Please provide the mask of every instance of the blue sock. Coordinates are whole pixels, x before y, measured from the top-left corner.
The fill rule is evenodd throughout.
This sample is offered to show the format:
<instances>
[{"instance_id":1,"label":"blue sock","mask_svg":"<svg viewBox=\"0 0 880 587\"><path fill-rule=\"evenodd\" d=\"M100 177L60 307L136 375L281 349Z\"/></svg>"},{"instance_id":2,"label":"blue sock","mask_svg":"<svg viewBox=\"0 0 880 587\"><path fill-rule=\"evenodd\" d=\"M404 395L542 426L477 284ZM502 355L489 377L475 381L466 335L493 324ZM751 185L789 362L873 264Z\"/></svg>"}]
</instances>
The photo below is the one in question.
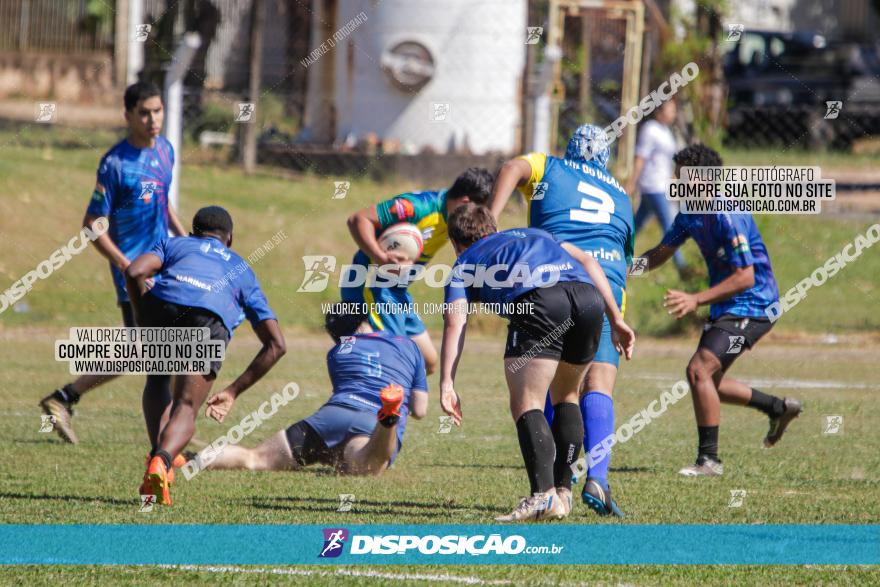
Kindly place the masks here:
<instances>
[{"instance_id":1,"label":"blue sock","mask_svg":"<svg viewBox=\"0 0 880 587\"><path fill-rule=\"evenodd\" d=\"M592 448L614 433L614 411L612 398L602 393L595 391L590 391L581 398L579 403L585 427L584 450L589 465L589 453ZM596 479L607 491L608 485L607 480L610 457L610 450L608 455L588 470L588 477Z\"/></svg>"},{"instance_id":2,"label":"blue sock","mask_svg":"<svg viewBox=\"0 0 880 587\"><path fill-rule=\"evenodd\" d=\"M548 392L546 398L544 410L544 416L548 423L548 425L552 425L553 420L554 416L554 410L551 399L549 391Z\"/></svg>"}]
</instances>

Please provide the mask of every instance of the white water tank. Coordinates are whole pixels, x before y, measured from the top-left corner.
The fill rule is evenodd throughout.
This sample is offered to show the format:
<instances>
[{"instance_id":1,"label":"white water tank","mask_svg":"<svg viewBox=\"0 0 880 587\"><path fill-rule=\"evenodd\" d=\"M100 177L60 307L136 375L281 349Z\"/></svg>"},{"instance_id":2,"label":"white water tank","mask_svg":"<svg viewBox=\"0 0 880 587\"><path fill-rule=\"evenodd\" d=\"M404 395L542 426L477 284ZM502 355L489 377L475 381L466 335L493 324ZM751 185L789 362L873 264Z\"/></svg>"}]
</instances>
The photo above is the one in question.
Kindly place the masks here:
<instances>
[{"instance_id":1,"label":"white water tank","mask_svg":"<svg viewBox=\"0 0 880 587\"><path fill-rule=\"evenodd\" d=\"M420 152L427 147L439 153L467 150L479 155L489 152L512 153L520 148L521 98L527 41L526 0L348 0L313 0L311 56L304 64L309 70L305 125L312 140L340 143L375 133L380 141L399 141L402 152ZM348 22L351 32L341 31Z\"/></svg>"}]
</instances>

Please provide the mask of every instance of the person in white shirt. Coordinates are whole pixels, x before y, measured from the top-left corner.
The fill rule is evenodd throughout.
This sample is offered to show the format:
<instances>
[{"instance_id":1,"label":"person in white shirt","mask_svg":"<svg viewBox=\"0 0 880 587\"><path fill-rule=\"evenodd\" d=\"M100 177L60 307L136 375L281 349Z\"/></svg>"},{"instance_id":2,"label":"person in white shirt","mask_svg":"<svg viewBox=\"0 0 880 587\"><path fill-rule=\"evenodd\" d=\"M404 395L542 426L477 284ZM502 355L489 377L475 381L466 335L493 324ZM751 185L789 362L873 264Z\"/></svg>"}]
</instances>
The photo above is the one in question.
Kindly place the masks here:
<instances>
[{"instance_id":1,"label":"person in white shirt","mask_svg":"<svg viewBox=\"0 0 880 587\"><path fill-rule=\"evenodd\" d=\"M633 196L637 187L641 195L641 200L634 219L635 234L638 233L652 214L656 215L664 234L672 224L675 213L671 203L666 199L669 183L673 176L674 168L673 157L677 150L677 142L670 127L676 119L677 107L674 100L668 100L656 110L654 117L643 124L639 132L635 152L634 170L625 186L627 193ZM674 262L680 273L684 272L687 267L681 252L677 251L674 256Z\"/></svg>"}]
</instances>

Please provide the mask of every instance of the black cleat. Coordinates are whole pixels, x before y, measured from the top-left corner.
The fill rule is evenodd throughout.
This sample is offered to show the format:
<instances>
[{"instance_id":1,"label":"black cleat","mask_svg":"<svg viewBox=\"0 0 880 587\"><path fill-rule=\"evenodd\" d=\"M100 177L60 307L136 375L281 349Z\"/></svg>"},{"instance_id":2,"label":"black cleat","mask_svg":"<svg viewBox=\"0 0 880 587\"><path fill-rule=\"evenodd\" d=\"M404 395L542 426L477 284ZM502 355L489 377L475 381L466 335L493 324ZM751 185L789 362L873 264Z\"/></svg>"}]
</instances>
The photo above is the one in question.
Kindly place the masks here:
<instances>
[{"instance_id":1,"label":"black cleat","mask_svg":"<svg viewBox=\"0 0 880 587\"><path fill-rule=\"evenodd\" d=\"M803 404L799 400L792 398L784 398L784 413L777 417L771 417L769 430L763 442L765 448L769 448L774 446L780 440L788 425L803 412Z\"/></svg>"},{"instance_id":2,"label":"black cleat","mask_svg":"<svg viewBox=\"0 0 880 587\"><path fill-rule=\"evenodd\" d=\"M606 492L599 482L592 478L588 478L585 483L582 493L582 501L600 516L608 516L625 517L625 515L619 508L611 496L610 485Z\"/></svg>"}]
</instances>

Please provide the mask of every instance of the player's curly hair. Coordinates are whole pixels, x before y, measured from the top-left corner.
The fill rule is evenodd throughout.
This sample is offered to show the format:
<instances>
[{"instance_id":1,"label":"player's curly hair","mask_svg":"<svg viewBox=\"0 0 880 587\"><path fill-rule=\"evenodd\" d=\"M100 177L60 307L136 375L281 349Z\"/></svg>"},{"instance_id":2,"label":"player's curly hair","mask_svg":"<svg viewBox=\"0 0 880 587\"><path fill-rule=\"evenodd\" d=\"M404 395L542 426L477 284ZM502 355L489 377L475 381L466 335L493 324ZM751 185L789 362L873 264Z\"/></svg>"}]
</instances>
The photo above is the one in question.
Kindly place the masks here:
<instances>
[{"instance_id":1,"label":"player's curly hair","mask_svg":"<svg viewBox=\"0 0 880 587\"><path fill-rule=\"evenodd\" d=\"M447 193L447 199L453 200L462 198L467 196L470 202L477 204L484 205L489 201L494 183L494 177L487 169L478 167L470 167L458 176L452 186Z\"/></svg>"},{"instance_id":2,"label":"player's curly hair","mask_svg":"<svg viewBox=\"0 0 880 587\"><path fill-rule=\"evenodd\" d=\"M455 209L450 215L448 223L448 233L450 240L466 248L482 238L497 232L497 226L494 218L488 208L473 203L469 203Z\"/></svg>"},{"instance_id":3,"label":"player's curly hair","mask_svg":"<svg viewBox=\"0 0 880 587\"><path fill-rule=\"evenodd\" d=\"M713 149L701 143L696 143L677 152L673 158L674 162L679 166L684 167L715 166L719 167L723 165L720 155Z\"/></svg>"}]
</instances>

